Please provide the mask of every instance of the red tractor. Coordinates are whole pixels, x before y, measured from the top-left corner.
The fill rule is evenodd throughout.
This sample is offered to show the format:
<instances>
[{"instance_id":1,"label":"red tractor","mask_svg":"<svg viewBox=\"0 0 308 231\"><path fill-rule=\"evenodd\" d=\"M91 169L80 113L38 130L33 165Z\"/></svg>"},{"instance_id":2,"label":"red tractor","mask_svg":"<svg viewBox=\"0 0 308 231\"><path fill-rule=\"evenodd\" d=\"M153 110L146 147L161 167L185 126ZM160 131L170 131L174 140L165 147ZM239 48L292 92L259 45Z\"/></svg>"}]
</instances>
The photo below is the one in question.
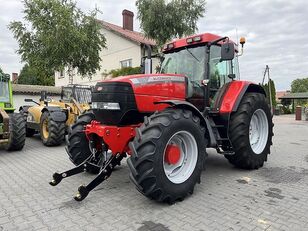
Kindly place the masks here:
<instances>
[{"instance_id":1,"label":"red tractor","mask_svg":"<svg viewBox=\"0 0 308 231\"><path fill-rule=\"evenodd\" d=\"M126 76L116 78L97 83L92 94L92 110L80 116L77 122L73 125L68 138L67 152L76 167L65 172L55 173L50 184L55 186L64 178L86 171L98 173L94 180L87 185L81 185L75 198L78 202L83 200L90 191L109 177L116 165L120 165L121 160L128 155L127 163L131 171L130 178L140 192L146 196L157 201L172 203L178 200L184 199L187 195L192 194L196 183L200 183L200 177L206 161L206 148L215 148L217 152L224 155L232 165L245 169L259 169L267 159L272 142L273 130L272 116L265 93L262 87L251 82L236 80L239 76L238 61L238 47L226 37L221 37L213 34L205 33L172 42L164 46L160 73L152 74L146 69L147 74ZM145 63L150 64L150 53ZM241 40L242 47L245 40Z\"/></svg>"}]
</instances>

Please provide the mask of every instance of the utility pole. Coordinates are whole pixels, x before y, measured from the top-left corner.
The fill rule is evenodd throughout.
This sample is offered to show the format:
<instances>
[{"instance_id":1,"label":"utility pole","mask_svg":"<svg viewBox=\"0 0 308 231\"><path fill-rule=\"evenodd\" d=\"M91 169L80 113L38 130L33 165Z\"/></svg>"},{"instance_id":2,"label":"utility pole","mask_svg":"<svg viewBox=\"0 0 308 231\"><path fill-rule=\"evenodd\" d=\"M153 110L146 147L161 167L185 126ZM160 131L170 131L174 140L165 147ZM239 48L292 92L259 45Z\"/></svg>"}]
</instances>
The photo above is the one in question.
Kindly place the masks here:
<instances>
[{"instance_id":1,"label":"utility pole","mask_svg":"<svg viewBox=\"0 0 308 231\"><path fill-rule=\"evenodd\" d=\"M273 116L273 108L272 95L271 88L270 69L268 65L267 64L264 72L262 83L262 86L264 86L264 83L266 75L267 75L268 83L269 98L270 104L271 113Z\"/></svg>"}]
</instances>

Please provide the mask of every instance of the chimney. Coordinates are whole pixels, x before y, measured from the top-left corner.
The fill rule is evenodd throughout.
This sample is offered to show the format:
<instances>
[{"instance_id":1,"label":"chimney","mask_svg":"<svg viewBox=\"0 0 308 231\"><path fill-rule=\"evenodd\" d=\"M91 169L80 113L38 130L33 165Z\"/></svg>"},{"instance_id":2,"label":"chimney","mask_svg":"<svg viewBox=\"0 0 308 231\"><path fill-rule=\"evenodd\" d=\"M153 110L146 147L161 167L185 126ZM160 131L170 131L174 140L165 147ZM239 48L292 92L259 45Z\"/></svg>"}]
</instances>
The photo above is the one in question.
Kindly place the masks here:
<instances>
[{"instance_id":1,"label":"chimney","mask_svg":"<svg viewBox=\"0 0 308 231\"><path fill-rule=\"evenodd\" d=\"M123 19L123 29L124 29L128 30L133 31L133 25L134 13L130 11L125 9L125 10L122 11Z\"/></svg>"},{"instance_id":2,"label":"chimney","mask_svg":"<svg viewBox=\"0 0 308 231\"><path fill-rule=\"evenodd\" d=\"M12 73L12 81L13 83L17 83L18 79L18 73Z\"/></svg>"}]
</instances>

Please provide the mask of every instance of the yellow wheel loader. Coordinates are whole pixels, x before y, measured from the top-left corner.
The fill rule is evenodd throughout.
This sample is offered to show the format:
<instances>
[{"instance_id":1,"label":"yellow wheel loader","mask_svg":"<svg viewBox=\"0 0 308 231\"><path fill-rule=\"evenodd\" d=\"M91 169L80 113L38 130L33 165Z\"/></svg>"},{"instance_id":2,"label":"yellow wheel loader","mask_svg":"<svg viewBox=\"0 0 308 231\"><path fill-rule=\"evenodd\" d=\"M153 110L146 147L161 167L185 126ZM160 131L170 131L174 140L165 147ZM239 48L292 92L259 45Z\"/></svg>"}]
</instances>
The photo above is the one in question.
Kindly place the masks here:
<instances>
[{"instance_id":1,"label":"yellow wheel loader","mask_svg":"<svg viewBox=\"0 0 308 231\"><path fill-rule=\"evenodd\" d=\"M37 104L33 106L28 105L20 107L19 111L23 115L26 122L26 134L28 138L39 132L43 144L47 146L55 146L59 145L64 141L65 137L72 124L74 124L78 116L90 109L91 95L91 86L75 85L69 85L62 88L61 97L59 101L53 99L46 96L46 92L42 90L40 99L38 103L32 99L25 99L25 102L31 102Z\"/></svg>"}]
</instances>

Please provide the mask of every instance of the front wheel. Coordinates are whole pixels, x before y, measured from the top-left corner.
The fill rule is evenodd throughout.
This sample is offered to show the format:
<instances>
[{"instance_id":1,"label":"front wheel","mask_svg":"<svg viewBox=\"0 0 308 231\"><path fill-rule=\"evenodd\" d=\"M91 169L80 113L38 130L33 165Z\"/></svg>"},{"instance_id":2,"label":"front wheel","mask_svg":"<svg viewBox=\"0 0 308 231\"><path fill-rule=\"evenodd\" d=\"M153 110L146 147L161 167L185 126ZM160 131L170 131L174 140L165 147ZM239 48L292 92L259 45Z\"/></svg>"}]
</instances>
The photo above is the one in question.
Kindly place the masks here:
<instances>
[{"instance_id":1,"label":"front wheel","mask_svg":"<svg viewBox=\"0 0 308 231\"><path fill-rule=\"evenodd\" d=\"M196 183L200 181L201 174L206 153L206 147L207 141L204 136L205 132L204 128L200 123L200 119L193 115L191 111L170 108L146 118L144 123L136 132L137 134L134 140L130 144L132 155L128 160L128 164L131 170L130 176L132 180L136 185L138 190L146 196L157 201L172 203L178 200L184 199L188 194L192 194Z\"/></svg>"},{"instance_id":2,"label":"front wheel","mask_svg":"<svg viewBox=\"0 0 308 231\"><path fill-rule=\"evenodd\" d=\"M237 111L231 115L229 130L229 137L233 147L234 155L227 155L225 156L229 161L231 163L237 167L245 169L257 169L263 166L264 162L267 161L267 157L270 152L270 145L272 144L273 128L272 115L271 117L270 109L263 94L257 93L246 93L241 102Z\"/></svg>"},{"instance_id":3,"label":"front wheel","mask_svg":"<svg viewBox=\"0 0 308 231\"><path fill-rule=\"evenodd\" d=\"M40 124L40 133L41 139L44 145L49 146L57 146L61 144L64 140L65 136L65 130L66 126L65 122L59 122L54 120L51 115L50 112L46 111L41 115Z\"/></svg>"}]
</instances>

